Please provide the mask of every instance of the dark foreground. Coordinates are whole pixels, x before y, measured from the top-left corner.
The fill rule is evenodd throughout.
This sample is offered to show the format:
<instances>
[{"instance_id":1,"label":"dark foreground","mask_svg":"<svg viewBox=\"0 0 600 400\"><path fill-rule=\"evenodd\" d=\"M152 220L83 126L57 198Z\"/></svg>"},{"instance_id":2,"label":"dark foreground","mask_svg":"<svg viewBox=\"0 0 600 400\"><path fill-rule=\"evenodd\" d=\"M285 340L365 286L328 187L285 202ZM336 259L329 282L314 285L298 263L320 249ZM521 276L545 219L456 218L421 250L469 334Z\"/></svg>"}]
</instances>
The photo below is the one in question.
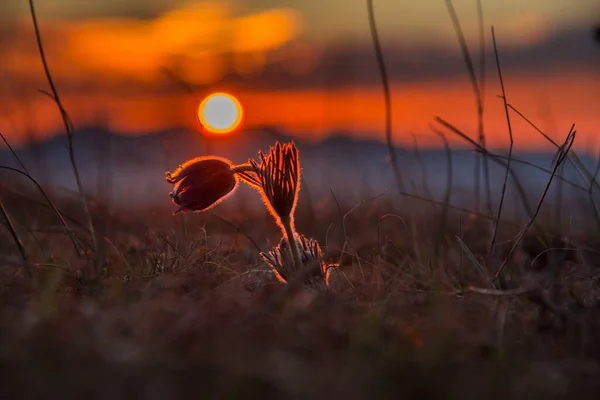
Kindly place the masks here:
<instances>
[{"instance_id":1,"label":"dark foreground","mask_svg":"<svg viewBox=\"0 0 600 400\"><path fill-rule=\"evenodd\" d=\"M29 253L30 269L24 268L15 245L3 230L0 247L3 261L0 286L0 399L191 399L396 399L409 398L462 399L597 398L600 388L600 331L593 237L575 232L570 243L547 242L542 250L532 234L509 261L501 280L492 286L487 279L496 272L518 227L507 224L500 229L499 249L489 264L484 250L490 234L483 221L450 211L441 236L440 208L412 205L410 216L390 216L393 206L377 199L362 205L343 219L354 204L324 204L298 217L298 230L319 239L330 257L341 263L328 290L283 285L275 281L247 236L251 237L263 251L280 239L267 214L254 216L201 214L173 217L163 210L114 215L99 205L93 207L100 239L95 264L90 250L79 259L58 223L46 208L15 199L6 203ZM83 227L73 223L73 231L89 246ZM83 220L82 216L72 215L74 221Z\"/></svg>"}]
</instances>

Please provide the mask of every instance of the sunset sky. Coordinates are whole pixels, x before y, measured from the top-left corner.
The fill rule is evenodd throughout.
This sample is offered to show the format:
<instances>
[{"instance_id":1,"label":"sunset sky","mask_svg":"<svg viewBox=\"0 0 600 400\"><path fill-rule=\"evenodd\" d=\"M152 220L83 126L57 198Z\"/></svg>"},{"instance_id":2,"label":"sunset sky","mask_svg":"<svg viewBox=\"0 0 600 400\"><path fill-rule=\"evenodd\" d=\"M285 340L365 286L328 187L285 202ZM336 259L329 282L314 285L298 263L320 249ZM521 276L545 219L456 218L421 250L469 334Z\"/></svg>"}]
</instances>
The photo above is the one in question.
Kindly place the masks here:
<instances>
[{"instance_id":1,"label":"sunset sky","mask_svg":"<svg viewBox=\"0 0 600 400\"><path fill-rule=\"evenodd\" d=\"M48 61L64 103L76 125L107 124L113 131L137 135L175 126L195 126L195 110L203 95L222 90L235 94L244 105L247 125L274 124L305 138L320 138L332 132L383 139L384 120L383 99L369 32L365 0L271 0L205 1L154 0L37 0L36 5ZM600 6L589 0L482 0L486 30L486 128L491 146L506 146L508 137L494 59L491 51L490 26L495 26L508 100L558 140L566 134L572 122L577 124L579 146L590 146L600 131L600 46L593 43L592 26L600 20ZM422 145L437 145L439 140L427 127L438 114L474 136L476 125L475 101L444 0L399 1L395 0L375 0L376 15L391 79L395 142L410 144L414 132ZM26 2L11 0L0 4L0 131L14 142L56 134L60 128L60 117L51 100L37 90L47 88ZM476 0L454 0L455 6L478 66L479 60ZM516 144L521 148L541 148L542 138L513 115ZM196 97L187 93L163 72L167 69L199 89Z\"/></svg>"}]
</instances>

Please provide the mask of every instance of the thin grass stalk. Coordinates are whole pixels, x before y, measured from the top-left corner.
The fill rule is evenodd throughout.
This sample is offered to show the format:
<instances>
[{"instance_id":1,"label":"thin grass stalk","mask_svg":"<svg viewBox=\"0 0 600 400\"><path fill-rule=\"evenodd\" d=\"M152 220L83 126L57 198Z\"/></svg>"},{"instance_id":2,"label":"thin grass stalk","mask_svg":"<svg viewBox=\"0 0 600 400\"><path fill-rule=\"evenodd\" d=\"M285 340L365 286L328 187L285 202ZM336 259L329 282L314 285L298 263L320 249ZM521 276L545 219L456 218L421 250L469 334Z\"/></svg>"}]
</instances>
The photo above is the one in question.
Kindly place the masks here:
<instances>
[{"instance_id":1,"label":"thin grass stalk","mask_svg":"<svg viewBox=\"0 0 600 400\"><path fill-rule=\"evenodd\" d=\"M593 192L593 188L594 188L593 182L597 182L597 177L600 172L600 154L596 156L596 166L594 170L594 174L592 175L589 184L588 190L591 194Z\"/></svg>"},{"instance_id":2,"label":"thin grass stalk","mask_svg":"<svg viewBox=\"0 0 600 400\"><path fill-rule=\"evenodd\" d=\"M583 182L588 183L593 183L598 189L600 186L595 178L590 181L591 173L585 166L581 161L577 154L575 150L572 150L571 153L567 159L572 165L577 173L578 173ZM508 107L520 117L535 130L539 133L556 148L559 149L560 145L557 143L521 112L515 107L509 103ZM581 174L584 172L587 177L585 177Z\"/></svg>"},{"instance_id":3,"label":"thin grass stalk","mask_svg":"<svg viewBox=\"0 0 600 400\"><path fill-rule=\"evenodd\" d=\"M386 140L391 163L393 170L398 190L404 191L404 184L398 164L395 148L393 144L392 133L392 121L391 98L388 75L382 50L378 34L374 11L373 0L367 0L368 15L370 30L374 48L383 90L385 106L385 124Z\"/></svg>"},{"instance_id":4,"label":"thin grass stalk","mask_svg":"<svg viewBox=\"0 0 600 400\"><path fill-rule=\"evenodd\" d=\"M560 166L566 158L574 142L576 135L576 131L574 131L574 126L573 124L565 140L564 144L557 152L557 160L551 175L539 201L534 214L525 226L519 233L516 238L514 243L501 266L494 276L494 280L497 280L509 261L520 242L527 231L533 224L538 215L553 180Z\"/></svg>"},{"instance_id":5,"label":"thin grass stalk","mask_svg":"<svg viewBox=\"0 0 600 400\"><path fill-rule=\"evenodd\" d=\"M433 198L433 196L429 186L428 171L422 157L421 153L419 149L417 138L415 134L412 134L413 139L414 143L414 150L417 161L421 168L423 175L423 189L425 193L429 198Z\"/></svg>"},{"instance_id":6,"label":"thin grass stalk","mask_svg":"<svg viewBox=\"0 0 600 400\"><path fill-rule=\"evenodd\" d=\"M531 162L512 157L512 163L517 164L524 165L545 173L549 176L553 170L542 167ZM585 192L589 191L587 188L557 174L555 177L555 179L559 180L575 189ZM509 157L489 152L488 153L491 157L501 160L506 161ZM503 166L507 165L504 162Z\"/></svg>"},{"instance_id":7,"label":"thin grass stalk","mask_svg":"<svg viewBox=\"0 0 600 400\"><path fill-rule=\"evenodd\" d=\"M46 199L47 203L41 202L35 199L32 199L20 193L13 191L16 194L36 203L46 207L50 207L58 217L72 240L78 256L80 256L78 244L73 232L67 225L62 213L60 213L51 200L48 194L37 181L33 179L22 161L9 142L4 135L0 131L0 136L23 170L24 171L20 171L9 168L8 169L22 174L32 181L37 187ZM79 225L79 222L73 218L65 215L66 218L71 220L74 223ZM32 234L35 240L35 235Z\"/></svg>"},{"instance_id":8,"label":"thin grass stalk","mask_svg":"<svg viewBox=\"0 0 600 400\"><path fill-rule=\"evenodd\" d=\"M8 170L20 174L24 176L34 183L36 187L42 194L55 213L58 217L65 230L68 234L73 244L76 251L77 256L81 257L82 253L77 239L72 230L71 230L61 214L56 207L46 192L38 182L37 180L32 177L27 173L11 167L4 166L0 166L0 169Z\"/></svg>"},{"instance_id":9,"label":"thin grass stalk","mask_svg":"<svg viewBox=\"0 0 600 400\"><path fill-rule=\"evenodd\" d=\"M588 200L591 206L596 224L597 229L600 230L600 213L596 204L596 201L593 195L593 187L600 188L600 185L597 180L597 176L600 171L600 160L593 174L585 166L575 151L576 150L572 150L567 159L572 165L582 181L588 184ZM513 111L532 127L535 130L558 149L561 147L551 138L542 131L542 130L515 107L508 103L509 108ZM562 174L558 174L557 177L561 182L569 183L570 182L563 178Z\"/></svg>"},{"instance_id":10,"label":"thin grass stalk","mask_svg":"<svg viewBox=\"0 0 600 400\"><path fill-rule=\"evenodd\" d=\"M98 245L97 239L92 217L90 212L77 166L75 158L73 142L73 128L67 113L62 104L48 66L44 50L40 31L37 19L33 0L29 0L30 11L34 28L38 48L46 77L52 93L52 97L59 109L63 121L67 136L68 141L69 155L79 193L80 201L87 219L88 227L92 240L93 248L96 256ZM96 266L97 257L94 257L94 263Z\"/></svg>"},{"instance_id":11,"label":"thin grass stalk","mask_svg":"<svg viewBox=\"0 0 600 400\"><path fill-rule=\"evenodd\" d=\"M507 104L505 88L498 53L494 27L492 26L491 30L494 52L498 74L500 83L508 130L510 143L509 148L508 157L499 205L496 219L491 241L489 254L492 255L493 253L496 241L499 224L504 202L506 191L509 172L511 164L514 141L509 111Z\"/></svg>"},{"instance_id":12,"label":"thin grass stalk","mask_svg":"<svg viewBox=\"0 0 600 400\"><path fill-rule=\"evenodd\" d=\"M478 107L478 124L479 142L482 146L486 147L486 139L483 120L484 114L485 90L486 64L486 45L484 24L482 3L481 0L476 0L477 7L480 51L480 64L478 86L479 84ZM479 190L481 175L479 164L482 157L483 159L486 189L486 206L489 206L488 212L491 208L491 192L489 170L489 162L486 155L480 155L478 154L476 158L476 169L477 177L476 182ZM480 197L480 192L478 189L476 200L477 207L479 207Z\"/></svg>"},{"instance_id":13,"label":"thin grass stalk","mask_svg":"<svg viewBox=\"0 0 600 400\"><path fill-rule=\"evenodd\" d=\"M444 133L443 133L433 128L431 129L442 139L447 158L447 176L446 189L443 201L442 212L440 219L440 227L435 247L436 258L440 257L440 252L444 237L445 237L448 214L452 191L453 183L453 168L452 152L448 141Z\"/></svg>"},{"instance_id":14,"label":"thin grass stalk","mask_svg":"<svg viewBox=\"0 0 600 400\"><path fill-rule=\"evenodd\" d=\"M474 147L475 151L481 152L488 155L492 161L505 168L507 164L505 161L508 157L493 153L482 147L467 135L451 124L443 119L436 116L434 119L438 122ZM521 201L521 202L529 219L533 216L534 211L527 199L525 190L518 176L512 168L509 171L513 183L517 191L517 195ZM513 157L512 162L529 166L552 176L552 171L532 163ZM555 178L560 180L574 188L587 192L588 189L570 180L557 175Z\"/></svg>"},{"instance_id":15,"label":"thin grass stalk","mask_svg":"<svg viewBox=\"0 0 600 400\"><path fill-rule=\"evenodd\" d=\"M446 0L445 2L457 37L473 90L475 96L478 121L479 144L485 148L485 137L483 121L484 110L483 103L483 96L480 84L477 79L475 69L466 40L463 33L460 21L451 0ZM490 176L489 175L489 166L487 160L487 155L483 154L483 161L486 189L486 210L492 215ZM484 38L480 41L480 45L483 49L481 67L481 80L484 76L485 62L485 41L484 35L479 34ZM478 13L480 30L483 23L481 5L478 1ZM477 183L479 188L479 175L477 172Z\"/></svg>"},{"instance_id":16,"label":"thin grass stalk","mask_svg":"<svg viewBox=\"0 0 600 400\"><path fill-rule=\"evenodd\" d=\"M435 117L435 120L457 135L465 140L473 146L476 150L485 154L489 155L491 160L492 160L504 168L507 168L507 163L503 161L501 157L495 154L490 152L485 148L481 146L467 135L451 124L440 117ZM509 172L517 190L522 203L529 217L533 215L533 210L527 199L527 194L516 173L509 167Z\"/></svg>"},{"instance_id":17,"label":"thin grass stalk","mask_svg":"<svg viewBox=\"0 0 600 400\"><path fill-rule=\"evenodd\" d=\"M47 209L53 210L52 206L45 202L29 196L11 187L1 184L0 185L3 191L9 192L27 201L35 204ZM86 228L77 219L70 215L63 212L60 212L61 216L63 217L65 221L69 221L72 224L77 226L81 228L85 231Z\"/></svg>"},{"instance_id":18,"label":"thin grass stalk","mask_svg":"<svg viewBox=\"0 0 600 400\"><path fill-rule=\"evenodd\" d=\"M555 209L554 218L555 218L554 227L558 232L562 232L562 218L563 196L563 181L559 178L556 183L557 187L557 191L556 195L557 197L555 205ZM559 169L557 175L562 178L564 175L564 171L565 163Z\"/></svg>"},{"instance_id":19,"label":"thin grass stalk","mask_svg":"<svg viewBox=\"0 0 600 400\"><path fill-rule=\"evenodd\" d=\"M593 175L589 182L588 193L590 203L592 207L593 212L596 224L596 229L600 232L600 213L596 205L593 192L594 186L592 182L595 181L597 177L600 172L600 154L597 157L597 162L595 170Z\"/></svg>"},{"instance_id":20,"label":"thin grass stalk","mask_svg":"<svg viewBox=\"0 0 600 400\"><path fill-rule=\"evenodd\" d=\"M6 227L10 234L17 247L25 265L29 265L29 259L28 254L23 243L20 238L3 203L2 199L0 197L0 218Z\"/></svg>"},{"instance_id":21,"label":"thin grass stalk","mask_svg":"<svg viewBox=\"0 0 600 400\"><path fill-rule=\"evenodd\" d=\"M11 153L19 164L22 169L25 173L29 174L29 172L20 158L16 153L2 132L0 132L0 136L5 144L8 148Z\"/></svg>"}]
</instances>

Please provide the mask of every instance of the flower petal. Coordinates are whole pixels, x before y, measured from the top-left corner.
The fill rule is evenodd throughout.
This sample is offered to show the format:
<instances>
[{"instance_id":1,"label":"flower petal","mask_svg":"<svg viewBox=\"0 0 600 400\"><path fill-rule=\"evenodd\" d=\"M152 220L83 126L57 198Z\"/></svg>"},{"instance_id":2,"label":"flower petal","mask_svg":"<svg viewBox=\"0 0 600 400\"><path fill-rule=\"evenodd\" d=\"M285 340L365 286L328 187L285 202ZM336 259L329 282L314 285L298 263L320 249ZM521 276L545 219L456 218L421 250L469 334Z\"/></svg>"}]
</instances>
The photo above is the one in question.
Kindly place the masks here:
<instances>
[{"instance_id":1,"label":"flower petal","mask_svg":"<svg viewBox=\"0 0 600 400\"><path fill-rule=\"evenodd\" d=\"M208 209L233 191L237 183L236 179L231 172L222 172L212 175L207 179L199 179L194 175L187 175L182 182L182 187L176 191L176 196L173 201L180 206L184 206L190 209L200 211Z\"/></svg>"},{"instance_id":2,"label":"flower petal","mask_svg":"<svg viewBox=\"0 0 600 400\"><path fill-rule=\"evenodd\" d=\"M202 156L204 157L197 157L189 160L179 166L175 171L166 173L166 181L175 184L185 177L190 175L205 174L209 174L221 170L221 171L230 169L232 165L229 161L223 158Z\"/></svg>"}]
</instances>

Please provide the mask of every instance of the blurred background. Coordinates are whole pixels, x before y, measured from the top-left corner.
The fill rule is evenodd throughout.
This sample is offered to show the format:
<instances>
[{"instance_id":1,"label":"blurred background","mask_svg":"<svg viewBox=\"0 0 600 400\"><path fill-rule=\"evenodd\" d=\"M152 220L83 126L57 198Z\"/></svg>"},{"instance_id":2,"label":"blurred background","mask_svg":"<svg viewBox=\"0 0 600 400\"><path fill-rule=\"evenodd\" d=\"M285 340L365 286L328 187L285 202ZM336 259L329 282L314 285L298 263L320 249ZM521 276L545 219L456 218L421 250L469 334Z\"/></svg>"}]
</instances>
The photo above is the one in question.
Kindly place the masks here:
<instances>
[{"instance_id":1,"label":"blurred background","mask_svg":"<svg viewBox=\"0 0 600 400\"><path fill-rule=\"evenodd\" d=\"M366 1L358 0L258 0L216 1L142 0L37 0L36 7L48 63L63 102L77 130L75 145L87 189L94 190L109 181L115 188L110 195L114 200L134 191L146 201L168 202L164 171L172 169L189 157L205 154L207 139L212 152L241 163L271 145L276 138L293 137L301 144L306 179L325 195L334 187L364 194L364 189L395 191L385 143L384 99L368 22ZM574 148L590 157L584 161L593 168L599 130L600 50L593 31L600 18L600 3L588 0L482 0L485 46L481 47L476 1L456 0L455 5L478 74L482 54L485 60L484 123L489 148L506 149L509 139L489 28L495 27L508 100L557 142L561 143L574 122L578 133ZM443 192L447 183L446 158L440 139L430 128L435 116L441 116L475 139L478 123L475 97L446 5L442 0L403 1L376 0L375 14L391 84L393 136L408 189L423 193L425 177L433 196ZM60 114L52 100L39 92L48 88L38 51L27 2L10 0L0 4L0 129L41 178L64 188L74 188ZM222 90L237 96L245 111L243 128L229 135L206 137L199 133L196 109L204 96ZM555 147L513 113L515 152L545 168L550 168ZM473 153L459 137L447 134L453 149L453 186L467 188L473 184ZM542 171L520 167L533 192L548 179ZM3 165L15 164L6 148L0 154ZM502 168L493 169L494 182L501 182ZM261 126L273 126L277 133L252 128ZM419 159L415 158L415 144L420 150Z\"/></svg>"}]
</instances>

